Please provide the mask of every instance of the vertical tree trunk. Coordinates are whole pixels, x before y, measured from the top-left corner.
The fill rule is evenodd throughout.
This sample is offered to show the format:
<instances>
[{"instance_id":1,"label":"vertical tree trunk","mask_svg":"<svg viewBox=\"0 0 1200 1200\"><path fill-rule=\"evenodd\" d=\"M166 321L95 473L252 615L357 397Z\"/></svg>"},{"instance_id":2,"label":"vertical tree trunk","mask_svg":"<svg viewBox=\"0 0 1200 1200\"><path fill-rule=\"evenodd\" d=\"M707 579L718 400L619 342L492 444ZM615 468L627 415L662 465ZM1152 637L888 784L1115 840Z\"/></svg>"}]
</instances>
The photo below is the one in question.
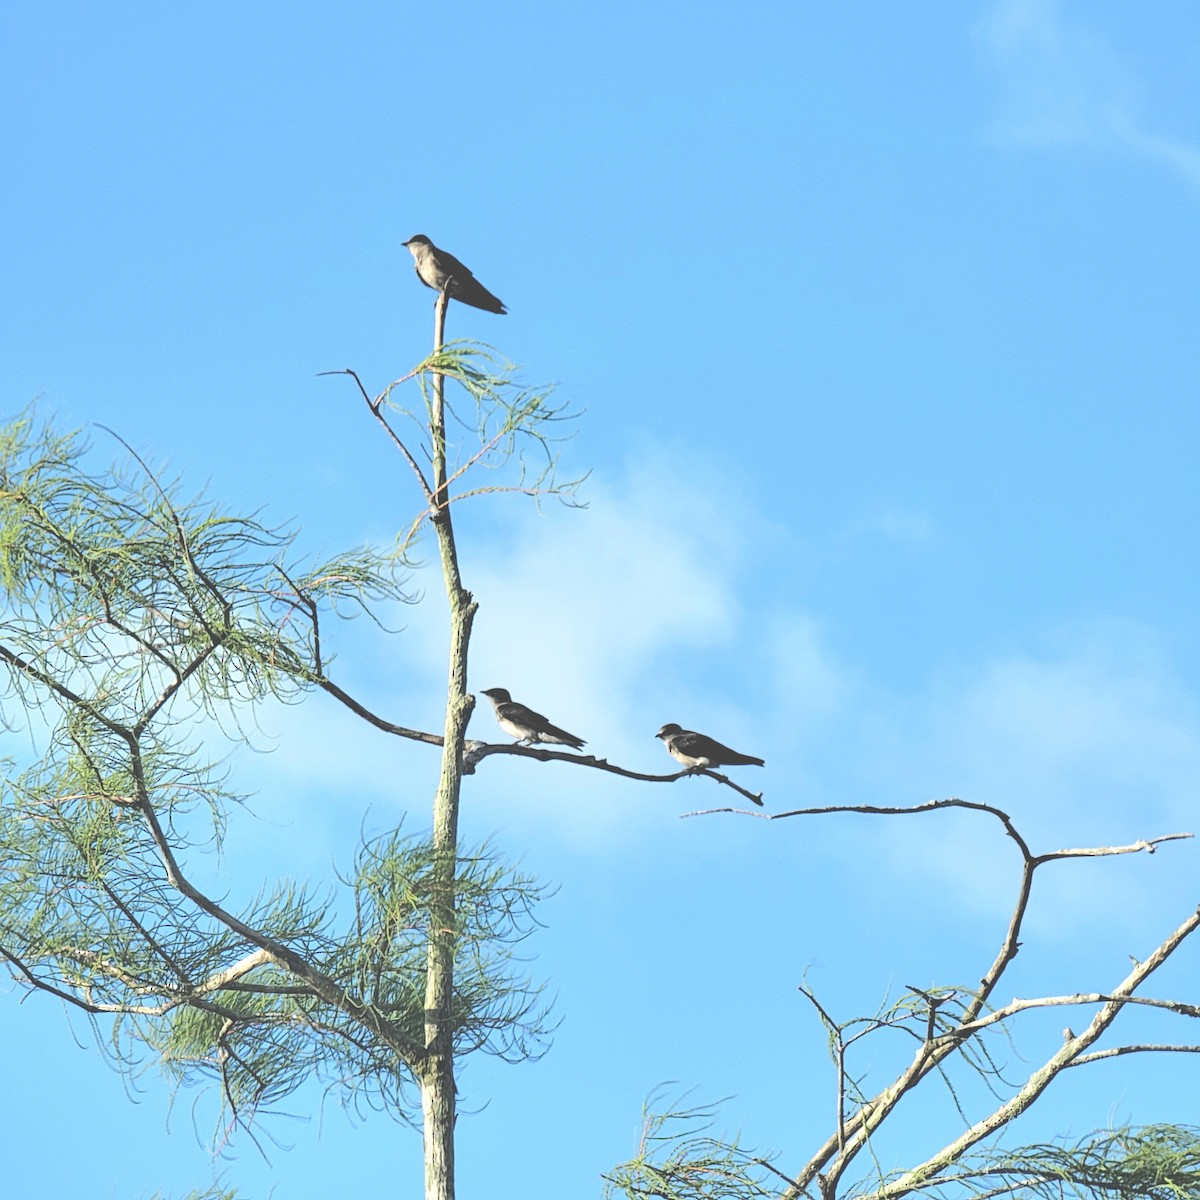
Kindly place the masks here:
<instances>
[{"instance_id":1,"label":"vertical tree trunk","mask_svg":"<svg viewBox=\"0 0 1200 1200\"><path fill-rule=\"evenodd\" d=\"M430 925L425 1006L425 1042L428 1056L421 1080L424 1128L425 1200L454 1200L454 1133L456 1110L453 1046L453 996L456 925L455 905L458 815L464 738L473 703L467 692L468 647L476 603L461 584L447 490L443 376L434 375L431 421L434 509L431 519L436 534L450 613L449 674L441 774L434 805L433 826L435 873ZM448 296L444 290L435 304L435 350L442 346Z\"/></svg>"}]
</instances>

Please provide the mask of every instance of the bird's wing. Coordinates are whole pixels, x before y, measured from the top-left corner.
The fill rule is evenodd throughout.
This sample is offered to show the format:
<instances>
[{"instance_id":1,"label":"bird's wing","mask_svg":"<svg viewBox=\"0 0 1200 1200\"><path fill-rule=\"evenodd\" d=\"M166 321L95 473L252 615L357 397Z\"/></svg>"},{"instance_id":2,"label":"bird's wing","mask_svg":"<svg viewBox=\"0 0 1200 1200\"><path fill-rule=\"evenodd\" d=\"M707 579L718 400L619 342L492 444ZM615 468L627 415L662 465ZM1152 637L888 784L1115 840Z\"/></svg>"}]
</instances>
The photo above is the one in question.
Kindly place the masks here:
<instances>
[{"instance_id":1,"label":"bird's wing","mask_svg":"<svg viewBox=\"0 0 1200 1200\"><path fill-rule=\"evenodd\" d=\"M676 748L690 757L701 758L711 758L725 748L711 738L695 732L686 730L672 736L670 740Z\"/></svg>"},{"instance_id":2,"label":"bird's wing","mask_svg":"<svg viewBox=\"0 0 1200 1200\"><path fill-rule=\"evenodd\" d=\"M688 752L694 756L708 759L712 765L765 765L763 759L737 751L705 735L691 733L687 735L692 739Z\"/></svg>"},{"instance_id":3,"label":"bird's wing","mask_svg":"<svg viewBox=\"0 0 1200 1200\"><path fill-rule=\"evenodd\" d=\"M533 730L544 730L551 728L549 720L543 715L518 702L510 701L498 704L496 708L497 716L501 716L514 724Z\"/></svg>"},{"instance_id":4,"label":"bird's wing","mask_svg":"<svg viewBox=\"0 0 1200 1200\"><path fill-rule=\"evenodd\" d=\"M452 255L439 249L435 251L439 265L445 273L452 276L457 282L474 281L474 277L472 273L462 262Z\"/></svg>"}]
</instances>

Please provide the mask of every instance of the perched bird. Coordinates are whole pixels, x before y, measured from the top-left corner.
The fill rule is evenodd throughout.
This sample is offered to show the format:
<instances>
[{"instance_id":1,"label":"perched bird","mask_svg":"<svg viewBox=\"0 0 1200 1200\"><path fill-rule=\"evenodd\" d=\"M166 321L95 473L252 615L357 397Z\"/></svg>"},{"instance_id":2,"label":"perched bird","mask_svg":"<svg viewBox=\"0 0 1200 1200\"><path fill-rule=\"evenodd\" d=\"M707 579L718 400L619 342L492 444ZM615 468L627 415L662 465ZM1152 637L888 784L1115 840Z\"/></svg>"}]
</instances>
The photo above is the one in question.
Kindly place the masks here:
<instances>
[{"instance_id":1,"label":"perched bird","mask_svg":"<svg viewBox=\"0 0 1200 1200\"><path fill-rule=\"evenodd\" d=\"M763 759L739 753L707 736L693 731L683 730L678 724L670 723L663 726L655 736L663 740L668 753L687 769L696 771L713 767L735 765L765 765Z\"/></svg>"},{"instance_id":2,"label":"perched bird","mask_svg":"<svg viewBox=\"0 0 1200 1200\"><path fill-rule=\"evenodd\" d=\"M413 255L416 274L423 284L439 292L450 282L448 290L451 297L465 304L498 314L506 314L505 305L477 281L470 270L456 258L433 245L429 238L418 233L403 243Z\"/></svg>"},{"instance_id":3,"label":"perched bird","mask_svg":"<svg viewBox=\"0 0 1200 1200\"><path fill-rule=\"evenodd\" d=\"M503 731L518 739L518 743L531 745L535 743L560 744L579 749L586 744L584 740L550 723L546 717L511 699L510 693L501 687L482 690L481 694L487 697L494 707L497 721Z\"/></svg>"}]
</instances>

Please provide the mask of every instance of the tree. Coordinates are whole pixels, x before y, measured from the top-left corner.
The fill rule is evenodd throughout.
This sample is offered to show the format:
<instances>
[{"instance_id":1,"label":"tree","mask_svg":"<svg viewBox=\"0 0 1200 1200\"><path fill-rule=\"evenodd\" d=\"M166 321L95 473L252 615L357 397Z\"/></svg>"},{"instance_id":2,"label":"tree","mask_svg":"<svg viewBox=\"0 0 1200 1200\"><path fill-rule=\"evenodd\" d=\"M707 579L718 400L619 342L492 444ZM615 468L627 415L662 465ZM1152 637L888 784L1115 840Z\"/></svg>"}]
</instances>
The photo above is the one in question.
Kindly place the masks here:
<instances>
[{"instance_id":1,"label":"tree","mask_svg":"<svg viewBox=\"0 0 1200 1200\"><path fill-rule=\"evenodd\" d=\"M311 565L294 552L291 536L183 493L178 482L161 481L136 454L107 471L89 471L85 441L23 415L0 433L0 664L4 666L3 719L40 739L43 752L32 762L7 761L0 807L0 951L18 981L111 1024L104 1032L118 1066L132 1070L141 1048L151 1048L176 1082L214 1078L226 1107L220 1140L313 1077L412 1122L421 1113L429 1200L450 1200L454 1193L455 1061L476 1049L517 1061L543 1052L549 1028L539 989L516 964L513 948L532 932L540 885L507 865L491 847L460 847L457 812L463 777L493 753L564 759L638 779L671 781L686 774L645 775L587 756L518 745L468 742L467 659L476 604L460 574L452 515L458 501L497 491L573 499L575 484L557 481L551 433L566 415L545 390L524 388L484 347L443 340L447 295L437 298L434 353L373 399L358 383L369 410L417 480L423 508L392 551L363 548ZM293 704L320 690L384 734L427 744L442 760L428 838L393 830L363 840L343 880L344 896L288 880L266 881L242 904L221 903L199 883L194 864L204 851L216 851L240 797L202 747L203 720L238 736L254 707L269 698ZM336 681L327 647L329 619L403 601L409 550L426 523L433 531L450 608L446 719L442 732L414 729L373 713ZM451 419L474 435L460 454L446 436ZM420 442L406 442L388 418L415 422ZM478 487L469 476L482 467L511 470ZM420 405L401 406L404 389L417 389Z\"/></svg>"},{"instance_id":2,"label":"tree","mask_svg":"<svg viewBox=\"0 0 1200 1200\"><path fill-rule=\"evenodd\" d=\"M6 600L0 656L6 670L6 719L41 731L46 753L22 770L10 761L0 818L0 950L21 982L112 1023L111 1042L119 1064L132 1067L139 1046L151 1047L178 1081L208 1074L218 1080L231 1125L249 1129L255 1114L315 1074L406 1119L415 1119L414 1090L424 1115L428 1196L453 1195L454 1058L475 1048L517 1059L540 1051L547 1029L538 991L513 964L511 947L529 933L540 888L485 848L462 850L456 828L467 718L466 659L474 603L459 578L450 514L451 488L469 467L495 456L504 459L556 415L545 398L478 369L485 356L474 347L440 347L435 354L410 374L425 396L433 473L428 482L400 439L395 439L423 485L451 603L450 683L444 732L409 729L372 714L334 682L323 640L328 615L405 599L400 575L415 526L398 551L357 550L312 567L294 557L289 537L162 484L141 462L98 475L85 470L83 440L36 426L28 414L5 429L0 454L0 576ZM194 740L197 717L237 730L250 706L268 697L292 702L320 688L387 734L421 741L442 752L442 768L429 839L393 831L364 839L347 876L349 906L288 880L267 883L244 905L222 905L195 882L188 859L196 850L217 848L236 796ZM455 471L447 461L443 380L461 383L479 418L482 441L471 459ZM386 429L383 407L395 384L371 407ZM534 491L559 490L545 478Z\"/></svg>"},{"instance_id":3,"label":"tree","mask_svg":"<svg viewBox=\"0 0 1200 1200\"><path fill-rule=\"evenodd\" d=\"M546 391L526 388L482 346L444 342L445 292L436 303L434 353L374 398L349 370L376 424L396 449L420 492L421 510L390 552L361 548L314 566L295 553L291 537L162 482L135 454L109 471L89 471L85 441L22 416L0 434L0 662L5 669L3 720L26 728L42 749L34 762L8 762L0 808L0 951L19 982L103 1020L117 1063L131 1068L141 1047L152 1049L175 1080L213 1079L225 1104L220 1138L254 1127L255 1117L313 1077L423 1127L428 1200L454 1197L455 1063L475 1049L517 1060L538 1056L548 1043L547 1007L513 951L532 932L540 886L487 846L463 848L457 832L462 781L496 753L556 761L645 782L674 782L692 772L649 775L581 753L468 739L467 662L476 603L461 574L452 516L458 501L500 491L573 500L576 485L557 479L552 434L566 415ZM1066 857L1151 852L1174 833L1126 846L1034 854L1003 811L954 799L912 809L853 808L880 816L961 807L995 818L1023 857L1018 899L998 954L978 985L910 990L869 1018L838 1019L806 988L827 1034L835 1067L836 1122L827 1140L792 1170L707 1132L705 1107L649 1111L640 1152L608 1179L619 1193L676 1200L705 1196L855 1197L890 1200L915 1192L1052 1195L1069 1185L1095 1196L1184 1196L1197 1185L1200 1133L1176 1126L1093 1135L1075 1145L996 1150L994 1138L1063 1071L1124 1053L1197 1051L1188 1043L1097 1045L1114 1021L1135 1005L1195 1018L1197 1006L1140 994L1144 981L1189 938L1200 918L1194 913L1110 990L993 1004L994 992L1018 949L1035 870ZM384 734L421 743L441 757L429 837L393 830L363 838L336 894L287 880L265 881L244 901L217 901L194 868L204 852L216 849L241 797L203 749L207 721L237 736L257 705L271 699L294 704L320 691ZM435 542L449 605L446 717L441 732L413 728L374 713L338 683L328 649L331 619L404 601L409 549L427 524ZM1026 1011L1054 1005L1095 1010L1083 1031L962 1135L899 1175L848 1176L903 1100L963 1064L993 1086L1006 1087L988 1041ZM868 1096L852 1061L867 1039L900 1033L917 1047L910 1063L884 1090ZM761 799L715 770L703 772L749 799ZM452 421L470 433L465 450L451 443ZM750 815L780 820L836 808ZM485 466L507 471L480 485L473 474ZM398 434L395 416L418 431Z\"/></svg>"},{"instance_id":4,"label":"tree","mask_svg":"<svg viewBox=\"0 0 1200 1200\"><path fill-rule=\"evenodd\" d=\"M684 1200L773 1196L783 1200L894 1200L915 1195L946 1197L1091 1197L1097 1200L1176 1200L1200 1194L1200 1127L1163 1125L1096 1131L1074 1141L1006 1148L1001 1139L1063 1072L1134 1054L1181 1056L1200 1053L1200 1044L1187 1041L1134 1041L1112 1044L1102 1040L1119 1018L1138 1008L1200 1019L1200 1004L1143 995L1143 986L1200 927L1200 908L1193 911L1120 980L1103 989L993 1003L998 987L1021 948L1036 872L1054 862L1155 852L1159 845L1193 836L1185 833L1164 834L1129 844L1034 853L1007 813L987 804L950 799L910 807L834 806L743 816L774 820L848 812L884 816L919 815L958 809L993 817L1019 852L1021 863L1014 908L992 963L971 986L911 987L872 1016L836 1019L807 984L800 986L826 1033L834 1069L834 1124L829 1136L793 1169L708 1132L716 1113L711 1107L647 1107L638 1153L607 1176L608 1195ZM935 1080L944 1083L966 1128L903 1171L889 1173L880 1166L872 1144L918 1088L924 1097ZM1066 1026L1060 1046L1021 1079L1012 1079L996 1039L1007 1038L1022 1015L1052 1008L1081 1023L1079 1033ZM864 1088L864 1043L897 1033L915 1047L906 1065L885 1087L872 1093ZM988 1101L979 1115L969 1116L963 1083L973 1076L985 1082ZM875 1169L850 1176L864 1154Z\"/></svg>"}]
</instances>

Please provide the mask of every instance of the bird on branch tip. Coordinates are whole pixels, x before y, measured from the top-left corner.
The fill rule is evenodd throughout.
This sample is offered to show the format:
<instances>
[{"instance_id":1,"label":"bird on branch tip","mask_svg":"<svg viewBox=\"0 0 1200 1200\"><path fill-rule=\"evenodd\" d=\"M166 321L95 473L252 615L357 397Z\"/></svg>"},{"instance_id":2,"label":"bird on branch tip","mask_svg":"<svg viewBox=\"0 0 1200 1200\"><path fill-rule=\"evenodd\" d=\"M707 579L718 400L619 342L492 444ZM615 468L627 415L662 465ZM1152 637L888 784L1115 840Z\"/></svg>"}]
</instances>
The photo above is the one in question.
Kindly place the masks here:
<instances>
[{"instance_id":1,"label":"bird on branch tip","mask_svg":"<svg viewBox=\"0 0 1200 1200\"><path fill-rule=\"evenodd\" d=\"M471 271L455 257L435 246L425 234L416 234L402 244L413 254L416 274L422 283L438 292L446 289L450 297L468 305L497 314L506 314L506 307L500 300L477 281Z\"/></svg>"},{"instance_id":2,"label":"bird on branch tip","mask_svg":"<svg viewBox=\"0 0 1200 1200\"><path fill-rule=\"evenodd\" d=\"M722 766L743 765L765 766L764 759L740 753L705 735L681 728L678 724L670 723L663 726L655 736L662 739L669 754L691 772Z\"/></svg>"},{"instance_id":3,"label":"bird on branch tip","mask_svg":"<svg viewBox=\"0 0 1200 1200\"><path fill-rule=\"evenodd\" d=\"M504 688L483 689L480 694L488 698L494 708L497 721L502 730L517 739L518 744L531 745L538 743L566 745L578 750L586 744L584 740L552 724L545 716L511 699L510 693Z\"/></svg>"}]
</instances>

